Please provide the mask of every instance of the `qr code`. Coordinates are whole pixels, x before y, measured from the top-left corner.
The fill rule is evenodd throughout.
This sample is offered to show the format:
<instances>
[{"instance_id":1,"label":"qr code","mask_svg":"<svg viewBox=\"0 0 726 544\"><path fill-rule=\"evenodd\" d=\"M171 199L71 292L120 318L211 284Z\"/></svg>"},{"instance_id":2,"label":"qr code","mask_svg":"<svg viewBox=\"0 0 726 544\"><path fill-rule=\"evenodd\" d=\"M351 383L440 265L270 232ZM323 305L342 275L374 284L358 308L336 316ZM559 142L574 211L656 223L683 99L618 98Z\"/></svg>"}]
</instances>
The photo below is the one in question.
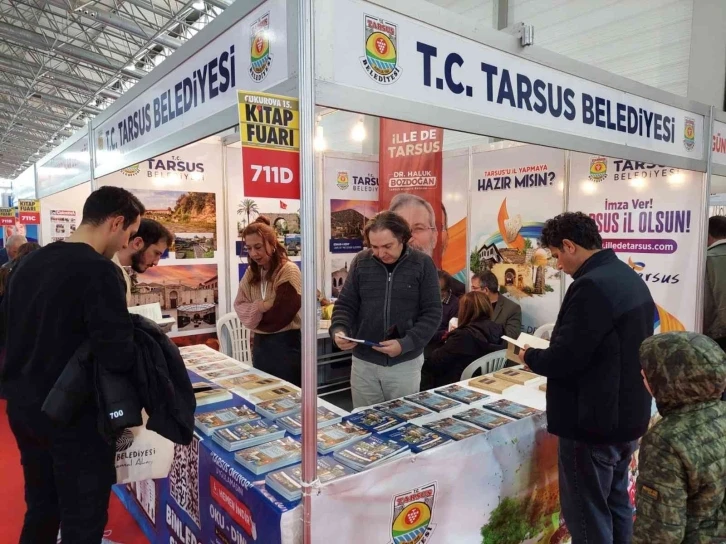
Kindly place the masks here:
<instances>
[{"instance_id":1,"label":"qr code","mask_svg":"<svg viewBox=\"0 0 726 544\"><path fill-rule=\"evenodd\" d=\"M200 527L199 482L199 440L195 435L192 442L189 446L175 445L174 458L169 475L170 495L184 511L188 514L198 527Z\"/></svg>"}]
</instances>

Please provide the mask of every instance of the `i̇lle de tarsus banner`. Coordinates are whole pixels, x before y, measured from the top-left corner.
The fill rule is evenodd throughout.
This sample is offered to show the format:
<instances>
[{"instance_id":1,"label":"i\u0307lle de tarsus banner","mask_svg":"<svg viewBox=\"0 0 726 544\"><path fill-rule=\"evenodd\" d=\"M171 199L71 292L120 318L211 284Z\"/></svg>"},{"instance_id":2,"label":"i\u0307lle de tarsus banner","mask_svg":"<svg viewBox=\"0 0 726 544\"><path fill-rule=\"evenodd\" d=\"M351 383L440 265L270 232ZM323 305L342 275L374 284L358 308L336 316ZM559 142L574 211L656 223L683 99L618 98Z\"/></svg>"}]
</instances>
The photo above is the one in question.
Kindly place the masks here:
<instances>
[{"instance_id":1,"label":"i\u0307lle de tarsus banner","mask_svg":"<svg viewBox=\"0 0 726 544\"><path fill-rule=\"evenodd\" d=\"M238 91L238 107L240 123L240 138L242 150L243 177L244 193L245 197L256 197L280 199L300 199L299 160L299 103L297 99L273 94Z\"/></svg>"}]
</instances>

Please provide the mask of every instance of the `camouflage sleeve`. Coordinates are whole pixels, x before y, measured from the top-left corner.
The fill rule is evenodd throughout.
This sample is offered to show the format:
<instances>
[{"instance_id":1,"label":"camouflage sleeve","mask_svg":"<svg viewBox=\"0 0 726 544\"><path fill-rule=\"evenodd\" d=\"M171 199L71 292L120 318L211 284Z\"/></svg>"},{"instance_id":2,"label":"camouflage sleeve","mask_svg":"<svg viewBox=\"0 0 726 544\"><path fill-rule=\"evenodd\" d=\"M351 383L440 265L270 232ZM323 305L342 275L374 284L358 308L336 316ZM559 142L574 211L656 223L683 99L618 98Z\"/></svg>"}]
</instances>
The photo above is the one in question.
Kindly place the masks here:
<instances>
[{"instance_id":1,"label":"camouflage sleeve","mask_svg":"<svg viewBox=\"0 0 726 544\"><path fill-rule=\"evenodd\" d=\"M687 508L687 488L686 475L681 459L666 441L655 432L650 431L646 434L641 443L639 463L639 473L637 481L636 516L632 544L658 544L681 543L685 535Z\"/></svg>"}]
</instances>

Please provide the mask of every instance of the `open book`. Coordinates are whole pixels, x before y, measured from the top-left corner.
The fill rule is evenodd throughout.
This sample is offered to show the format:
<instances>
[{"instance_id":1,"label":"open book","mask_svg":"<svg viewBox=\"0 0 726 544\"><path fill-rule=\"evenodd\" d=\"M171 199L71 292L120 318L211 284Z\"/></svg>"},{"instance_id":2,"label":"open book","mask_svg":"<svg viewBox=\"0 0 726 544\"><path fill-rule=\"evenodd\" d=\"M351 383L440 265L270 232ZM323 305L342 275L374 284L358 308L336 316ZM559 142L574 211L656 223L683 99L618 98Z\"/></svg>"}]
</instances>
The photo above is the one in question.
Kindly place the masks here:
<instances>
[{"instance_id":1,"label":"open book","mask_svg":"<svg viewBox=\"0 0 726 544\"><path fill-rule=\"evenodd\" d=\"M543 349L547 349L551 343L547 340L536 337L522 332L516 340L506 336L502 336L502 339L508 343L507 358L512 361L519 363L518 355L520 350L525 348L525 346L529 346L530 348Z\"/></svg>"}]
</instances>

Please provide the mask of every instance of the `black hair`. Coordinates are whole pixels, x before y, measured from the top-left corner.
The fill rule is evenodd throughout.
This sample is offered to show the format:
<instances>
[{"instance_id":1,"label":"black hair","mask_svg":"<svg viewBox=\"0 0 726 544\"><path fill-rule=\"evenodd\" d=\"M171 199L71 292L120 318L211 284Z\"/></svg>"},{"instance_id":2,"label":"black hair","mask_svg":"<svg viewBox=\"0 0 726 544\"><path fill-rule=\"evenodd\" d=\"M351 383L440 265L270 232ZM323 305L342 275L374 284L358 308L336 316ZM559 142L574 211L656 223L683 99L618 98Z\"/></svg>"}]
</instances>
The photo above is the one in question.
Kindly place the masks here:
<instances>
[{"instance_id":1,"label":"black hair","mask_svg":"<svg viewBox=\"0 0 726 544\"><path fill-rule=\"evenodd\" d=\"M406 220L394 212L388 211L384 211L377 214L366 223L364 230L364 239L367 246L370 246L369 236L370 232L377 232L383 230L390 230L394 236L400 243L405 244L411 239L412 235L411 230Z\"/></svg>"},{"instance_id":2,"label":"black hair","mask_svg":"<svg viewBox=\"0 0 726 544\"><path fill-rule=\"evenodd\" d=\"M165 241L168 247L171 248L174 241L174 236L169 230L160 223L154 220L146 218L142 218L139 228L134 237L135 238L140 237L144 243L144 248L146 248L161 241Z\"/></svg>"},{"instance_id":3,"label":"black hair","mask_svg":"<svg viewBox=\"0 0 726 544\"><path fill-rule=\"evenodd\" d=\"M726 216L713 216L709 218L708 227L708 234L713 238L718 240L722 239L726 239Z\"/></svg>"},{"instance_id":4,"label":"black hair","mask_svg":"<svg viewBox=\"0 0 726 544\"><path fill-rule=\"evenodd\" d=\"M145 208L138 198L125 189L111 186L104 186L91 193L84 204L83 211L82 225L99 226L109 219L120 217L124 217L124 230L128 229L130 225L136 221L139 216L145 214Z\"/></svg>"},{"instance_id":5,"label":"black hair","mask_svg":"<svg viewBox=\"0 0 726 544\"><path fill-rule=\"evenodd\" d=\"M586 250L598 250L602 249L602 239L595 222L591 217L581 212L566 212L546 221L541 233L540 242L543 247L562 249L564 240L568 240Z\"/></svg>"},{"instance_id":6,"label":"black hair","mask_svg":"<svg viewBox=\"0 0 726 544\"><path fill-rule=\"evenodd\" d=\"M453 279L451 275L447 272L443 270L438 270L438 276L440 280L444 280L444 289L448 291L452 291L453 287Z\"/></svg>"},{"instance_id":7,"label":"black hair","mask_svg":"<svg viewBox=\"0 0 726 544\"><path fill-rule=\"evenodd\" d=\"M492 293L499 293L499 281L495 274L489 270L485 270L473 276L479 279L480 285L482 288L486 288Z\"/></svg>"}]
</instances>

